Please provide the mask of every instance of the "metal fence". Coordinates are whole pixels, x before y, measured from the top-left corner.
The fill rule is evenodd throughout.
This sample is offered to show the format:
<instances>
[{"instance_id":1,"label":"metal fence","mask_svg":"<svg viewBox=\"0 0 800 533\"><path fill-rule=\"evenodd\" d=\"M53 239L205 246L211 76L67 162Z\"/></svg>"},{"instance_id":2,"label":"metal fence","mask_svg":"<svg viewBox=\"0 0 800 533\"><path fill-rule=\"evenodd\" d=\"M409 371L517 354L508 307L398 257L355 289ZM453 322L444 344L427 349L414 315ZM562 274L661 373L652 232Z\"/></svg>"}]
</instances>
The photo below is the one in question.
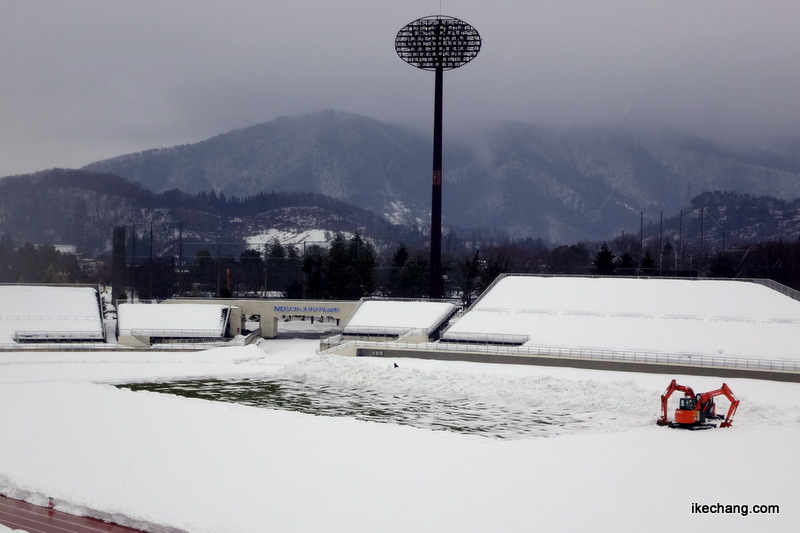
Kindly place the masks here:
<instances>
[{"instance_id":1,"label":"metal fence","mask_svg":"<svg viewBox=\"0 0 800 533\"><path fill-rule=\"evenodd\" d=\"M395 341L348 341L319 352L321 353L335 353L348 347L369 348L379 350L398 350L414 352L471 353L477 354L528 357L543 357L565 359L590 360L700 367L742 369L792 373L800 373L800 362L794 361L737 357L715 356L702 354L680 353L667 353L639 351L575 348L550 346L515 346L507 344L447 342L419 343ZM326 338L320 343L325 346Z\"/></svg>"},{"instance_id":2,"label":"metal fence","mask_svg":"<svg viewBox=\"0 0 800 533\"><path fill-rule=\"evenodd\" d=\"M18 342L25 343L52 342L50 343L63 342L77 342L104 341L104 336L102 331L94 330L87 330L83 331L79 330L19 330L14 333L14 340Z\"/></svg>"},{"instance_id":3,"label":"metal fence","mask_svg":"<svg viewBox=\"0 0 800 533\"><path fill-rule=\"evenodd\" d=\"M194 340L200 340L219 339L223 337L224 333L219 329L131 329L129 333L120 331L120 335L127 334L131 336L144 336L156 339L184 339L188 342Z\"/></svg>"}]
</instances>

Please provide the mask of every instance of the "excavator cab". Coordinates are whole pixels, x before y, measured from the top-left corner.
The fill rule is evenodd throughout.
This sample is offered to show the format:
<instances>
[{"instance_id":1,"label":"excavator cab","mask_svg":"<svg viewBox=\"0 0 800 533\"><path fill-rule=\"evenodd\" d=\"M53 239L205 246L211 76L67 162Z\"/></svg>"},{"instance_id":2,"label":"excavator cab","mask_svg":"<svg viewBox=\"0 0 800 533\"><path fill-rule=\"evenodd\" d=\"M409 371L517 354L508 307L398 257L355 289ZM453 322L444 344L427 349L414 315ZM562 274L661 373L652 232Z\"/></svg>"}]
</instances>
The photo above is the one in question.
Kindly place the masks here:
<instances>
[{"instance_id":1,"label":"excavator cab","mask_svg":"<svg viewBox=\"0 0 800 533\"><path fill-rule=\"evenodd\" d=\"M680 424L696 424L701 422L700 411L697 410L697 406L698 400L694 397L683 397L679 399L679 406L675 413L675 423Z\"/></svg>"},{"instance_id":2,"label":"excavator cab","mask_svg":"<svg viewBox=\"0 0 800 533\"><path fill-rule=\"evenodd\" d=\"M679 399L679 409L684 410L695 410L697 403L697 399L692 397L683 397Z\"/></svg>"}]
</instances>

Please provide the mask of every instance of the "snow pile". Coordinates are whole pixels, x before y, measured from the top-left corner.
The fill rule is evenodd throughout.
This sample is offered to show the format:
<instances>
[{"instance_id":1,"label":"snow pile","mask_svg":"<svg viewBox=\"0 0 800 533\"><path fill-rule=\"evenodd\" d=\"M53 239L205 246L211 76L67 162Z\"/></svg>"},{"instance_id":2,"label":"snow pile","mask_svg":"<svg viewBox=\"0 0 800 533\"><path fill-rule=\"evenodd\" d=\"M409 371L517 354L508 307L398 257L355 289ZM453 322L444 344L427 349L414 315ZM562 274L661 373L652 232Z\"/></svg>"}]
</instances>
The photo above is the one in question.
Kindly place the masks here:
<instances>
[{"instance_id":1,"label":"snow pile","mask_svg":"<svg viewBox=\"0 0 800 533\"><path fill-rule=\"evenodd\" d=\"M97 290L89 287L62 287L9 285L0 287L0 344L15 342L15 337L20 336L29 339L51 339L55 340L74 339L103 341L104 335L103 323Z\"/></svg>"},{"instance_id":2,"label":"snow pile","mask_svg":"<svg viewBox=\"0 0 800 533\"><path fill-rule=\"evenodd\" d=\"M769 288L753 283L713 280L693 280L508 276L501 280L442 336L448 340L465 340L484 339L499 342L514 336L524 340L526 345L639 351L775 359L798 359L797 341L800 336L800 303Z\"/></svg>"}]
</instances>

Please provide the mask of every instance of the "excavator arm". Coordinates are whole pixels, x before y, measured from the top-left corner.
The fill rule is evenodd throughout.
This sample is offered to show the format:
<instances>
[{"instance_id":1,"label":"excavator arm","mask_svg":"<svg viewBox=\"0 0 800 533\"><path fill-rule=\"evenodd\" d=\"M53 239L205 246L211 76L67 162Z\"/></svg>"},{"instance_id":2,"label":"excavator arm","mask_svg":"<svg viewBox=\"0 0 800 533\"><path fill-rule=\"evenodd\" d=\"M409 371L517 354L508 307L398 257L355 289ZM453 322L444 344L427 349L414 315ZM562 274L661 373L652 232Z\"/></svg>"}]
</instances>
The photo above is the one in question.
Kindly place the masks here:
<instances>
[{"instance_id":1,"label":"excavator arm","mask_svg":"<svg viewBox=\"0 0 800 533\"><path fill-rule=\"evenodd\" d=\"M657 425L669 425L670 423L668 415L668 400L675 391L683 392L685 397L695 397L695 394L691 388L686 386L680 385L677 382L674 378L667 388L665 392L661 397L661 416L657 421Z\"/></svg>"},{"instance_id":2,"label":"excavator arm","mask_svg":"<svg viewBox=\"0 0 800 533\"><path fill-rule=\"evenodd\" d=\"M737 409L740 402L735 396L727 384L723 383L722 387L716 390L700 394L700 401L702 402L713 401L713 398L719 396L724 395L730 402L730 406L724 420L720 425L720 427L729 427L732 425L733 417Z\"/></svg>"}]
</instances>

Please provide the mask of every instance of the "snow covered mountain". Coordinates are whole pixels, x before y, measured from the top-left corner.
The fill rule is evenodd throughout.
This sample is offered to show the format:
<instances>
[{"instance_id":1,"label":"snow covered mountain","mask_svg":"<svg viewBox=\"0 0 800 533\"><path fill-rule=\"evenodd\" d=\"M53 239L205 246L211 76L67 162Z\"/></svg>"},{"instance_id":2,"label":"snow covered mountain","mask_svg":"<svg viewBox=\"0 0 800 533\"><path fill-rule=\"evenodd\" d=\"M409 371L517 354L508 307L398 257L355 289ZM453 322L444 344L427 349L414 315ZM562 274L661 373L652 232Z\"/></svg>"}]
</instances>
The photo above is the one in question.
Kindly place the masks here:
<instances>
[{"instance_id":1,"label":"snow covered mountain","mask_svg":"<svg viewBox=\"0 0 800 533\"><path fill-rule=\"evenodd\" d=\"M662 211L675 212L704 191L723 190L788 199L800 198L800 144L774 144L767 150L748 147L730 147L669 128L619 127L557 128L512 122L482 125L468 143L445 137L444 170L444 223L466 228L483 227L509 232L514 237L531 237L560 242L605 238L618 232L638 228L641 213L652 218ZM428 135L359 115L333 111L322 111L273 121L225 133L199 143L130 154L88 165L85 169L113 173L138 182L157 193L176 188L186 193L214 192L243 197L266 191L309 192L326 195L375 212L394 222L425 223L428 219L430 187L431 141Z\"/></svg>"},{"instance_id":2,"label":"snow covered mountain","mask_svg":"<svg viewBox=\"0 0 800 533\"><path fill-rule=\"evenodd\" d=\"M239 253L243 245L263 246L264 239L271 240L282 235L295 236L282 244L297 244L304 240L312 244L331 239L336 232L347 234L359 233L374 239L413 241L405 228L393 225L372 213L329 197L307 193L263 193L244 199L204 193L189 195L173 189L157 194L115 175L77 170L54 169L30 175L14 176L0 179L0 236L21 245L26 242L75 245L80 253L92 256L111 251L112 227L122 225L135 229L139 238L149 243L151 230L158 255L178 253L179 239L190 256L189 244L206 247L222 243L231 246L231 252ZM138 253L150 253L140 248Z\"/></svg>"}]
</instances>

